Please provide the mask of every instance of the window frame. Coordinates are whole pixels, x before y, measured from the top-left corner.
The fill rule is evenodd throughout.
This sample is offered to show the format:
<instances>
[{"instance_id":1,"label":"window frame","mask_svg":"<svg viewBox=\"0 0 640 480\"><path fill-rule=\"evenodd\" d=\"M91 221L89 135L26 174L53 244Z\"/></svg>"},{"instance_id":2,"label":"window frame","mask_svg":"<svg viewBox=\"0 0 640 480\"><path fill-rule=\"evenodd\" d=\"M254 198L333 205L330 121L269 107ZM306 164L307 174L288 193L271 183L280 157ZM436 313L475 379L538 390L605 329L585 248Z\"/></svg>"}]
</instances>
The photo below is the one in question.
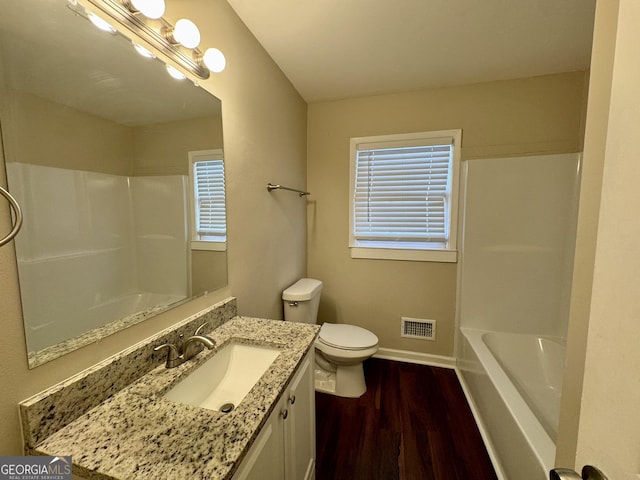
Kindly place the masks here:
<instances>
[{"instance_id":1,"label":"window frame","mask_svg":"<svg viewBox=\"0 0 640 480\"><path fill-rule=\"evenodd\" d=\"M349 201L349 246L351 258L442 262L453 263L457 262L457 244L458 202L462 129L457 129L361 137L350 138L350 178ZM386 148L408 146L418 146L422 142L426 145L434 145L435 139L444 139L452 142L453 146L451 159L448 219L448 237L445 246L419 242L411 244L398 242L386 242L364 241L356 239L354 232L356 164L358 151L364 149L359 147L366 144L368 148Z\"/></svg>"},{"instance_id":2,"label":"window frame","mask_svg":"<svg viewBox=\"0 0 640 480\"><path fill-rule=\"evenodd\" d=\"M223 175L225 175L224 166L223 149L211 149L209 150L188 151L189 169L189 228L190 246L191 250L220 251L227 251L227 245L226 224L225 227L225 235L206 237L201 237L197 230L197 219L196 196L194 172L194 164L198 162L220 160L223 164ZM226 210L226 191L225 194L225 212Z\"/></svg>"}]
</instances>

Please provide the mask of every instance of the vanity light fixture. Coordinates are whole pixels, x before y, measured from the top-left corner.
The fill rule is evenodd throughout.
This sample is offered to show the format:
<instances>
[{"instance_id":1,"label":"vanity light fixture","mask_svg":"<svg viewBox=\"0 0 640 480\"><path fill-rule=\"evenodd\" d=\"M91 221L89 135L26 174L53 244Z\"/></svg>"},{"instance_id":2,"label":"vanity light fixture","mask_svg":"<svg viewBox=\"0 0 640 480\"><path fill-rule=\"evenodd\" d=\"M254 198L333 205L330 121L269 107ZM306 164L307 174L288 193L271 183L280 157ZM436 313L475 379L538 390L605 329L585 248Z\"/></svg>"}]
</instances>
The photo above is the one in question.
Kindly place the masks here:
<instances>
[{"instance_id":1,"label":"vanity light fixture","mask_svg":"<svg viewBox=\"0 0 640 480\"><path fill-rule=\"evenodd\" d=\"M226 67L226 61L222 52L214 48L207 49L204 53L197 48L200 43L200 33L198 27L191 21L185 18L178 20L174 26L162 17L165 9L165 0L68 0L70 8L88 18L101 29L106 29L97 25L95 18L99 24L109 25L109 31L115 34L116 30L107 22L92 12L86 12L82 4L89 4L94 8L119 23L176 62L180 67L201 79L209 78L210 72L219 73ZM155 57L149 50L134 43L134 47L141 55ZM179 75L184 76L179 70L173 68Z\"/></svg>"},{"instance_id":2,"label":"vanity light fixture","mask_svg":"<svg viewBox=\"0 0 640 480\"><path fill-rule=\"evenodd\" d=\"M225 69L226 65L226 60L223 54L219 49L213 48L208 48L205 52L202 58L202 61L207 68L212 72L217 73L221 72Z\"/></svg>"},{"instance_id":3,"label":"vanity light fixture","mask_svg":"<svg viewBox=\"0 0 640 480\"><path fill-rule=\"evenodd\" d=\"M133 8L133 13L139 12L146 17L152 19L161 19L165 12L165 4L164 0L124 0L131 11Z\"/></svg>"},{"instance_id":4,"label":"vanity light fixture","mask_svg":"<svg viewBox=\"0 0 640 480\"><path fill-rule=\"evenodd\" d=\"M165 35L168 40L173 43L178 43L187 48L193 49L197 48L200 43L200 33L198 28L192 21L183 18L178 20L174 28L165 30Z\"/></svg>"}]
</instances>

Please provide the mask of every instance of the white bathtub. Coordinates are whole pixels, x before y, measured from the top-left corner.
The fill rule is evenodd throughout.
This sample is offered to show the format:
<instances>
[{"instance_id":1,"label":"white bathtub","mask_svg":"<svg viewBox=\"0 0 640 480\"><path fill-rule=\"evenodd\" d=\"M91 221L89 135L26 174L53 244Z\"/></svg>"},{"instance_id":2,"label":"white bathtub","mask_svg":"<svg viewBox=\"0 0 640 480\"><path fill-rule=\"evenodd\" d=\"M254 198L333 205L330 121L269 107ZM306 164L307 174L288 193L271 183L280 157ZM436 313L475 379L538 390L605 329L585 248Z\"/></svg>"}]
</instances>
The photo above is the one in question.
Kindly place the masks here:
<instances>
[{"instance_id":1,"label":"white bathtub","mask_svg":"<svg viewBox=\"0 0 640 480\"><path fill-rule=\"evenodd\" d=\"M186 297L178 295L162 294L146 292L137 292L115 298L89 308L85 320L85 327L90 328L99 328L115 320L125 320L129 317L139 315L147 315L150 313L158 313L169 308L167 307L186 298Z\"/></svg>"},{"instance_id":2,"label":"white bathtub","mask_svg":"<svg viewBox=\"0 0 640 480\"><path fill-rule=\"evenodd\" d=\"M560 340L532 335L495 332L461 328L463 335L463 353L458 365L465 392L472 406L499 477L509 480L542 480L548 478L548 473L555 461L555 442L557 431L565 348Z\"/></svg>"},{"instance_id":3,"label":"white bathtub","mask_svg":"<svg viewBox=\"0 0 640 480\"><path fill-rule=\"evenodd\" d=\"M181 295L161 294L146 292L137 292L116 297L90 306L84 305L75 307L62 305L69 313L62 315L54 315L58 306L47 304L36 305L37 309L44 311L47 307L52 313L47 316L41 315L46 321L35 327L30 327L29 336L30 355L40 352L40 357L48 355L47 349L51 348L56 351L64 347L65 343L79 344L81 345L118 330L125 325L131 325L169 308L172 305L187 298Z\"/></svg>"}]
</instances>

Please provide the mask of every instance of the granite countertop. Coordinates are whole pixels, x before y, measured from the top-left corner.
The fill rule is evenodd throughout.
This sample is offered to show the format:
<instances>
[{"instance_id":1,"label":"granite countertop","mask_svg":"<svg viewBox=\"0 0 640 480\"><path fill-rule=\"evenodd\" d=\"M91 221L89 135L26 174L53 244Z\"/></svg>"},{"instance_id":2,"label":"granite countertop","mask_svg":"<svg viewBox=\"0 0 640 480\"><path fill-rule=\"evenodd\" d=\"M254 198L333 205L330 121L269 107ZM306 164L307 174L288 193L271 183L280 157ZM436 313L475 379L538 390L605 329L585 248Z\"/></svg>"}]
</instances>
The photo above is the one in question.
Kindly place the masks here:
<instances>
[{"instance_id":1,"label":"granite countertop","mask_svg":"<svg viewBox=\"0 0 640 480\"><path fill-rule=\"evenodd\" d=\"M299 364L313 343L319 327L315 325L242 317L235 317L208 334L217 344L216 350L200 352L196 357L173 369L167 369L161 365L52 435L36 446L35 452L43 455L72 456L75 473L89 480L94 479L230 479L277 402ZM230 341L271 346L283 349L281 353L240 404L229 414L173 402L162 397L166 392Z\"/></svg>"}]
</instances>

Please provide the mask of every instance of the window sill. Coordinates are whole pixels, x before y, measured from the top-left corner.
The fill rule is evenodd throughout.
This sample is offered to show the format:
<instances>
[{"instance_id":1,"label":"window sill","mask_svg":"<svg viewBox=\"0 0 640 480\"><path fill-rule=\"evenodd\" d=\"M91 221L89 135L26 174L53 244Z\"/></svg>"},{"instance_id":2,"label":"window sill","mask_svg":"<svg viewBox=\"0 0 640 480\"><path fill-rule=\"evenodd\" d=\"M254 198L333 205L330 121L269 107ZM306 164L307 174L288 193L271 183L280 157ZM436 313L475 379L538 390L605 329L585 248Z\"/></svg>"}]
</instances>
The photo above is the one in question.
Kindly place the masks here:
<instances>
[{"instance_id":1,"label":"window sill","mask_svg":"<svg viewBox=\"0 0 640 480\"><path fill-rule=\"evenodd\" d=\"M457 262L457 250L428 250L406 249L382 248L350 247L351 258L358 259L381 259L390 260L411 261L432 262L453 263Z\"/></svg>"},{"instance_id":2,"label":"window sill","mask_svg":"<svg viewBox=\"0 0 640 480\"><path fill-rule=\"evenodd\" d=\"M226 246L226 242L201 241L200 241L191 241L190 244L191 250L204 251L226 251L227 247Z\"/></svg>"}]
</instances>

